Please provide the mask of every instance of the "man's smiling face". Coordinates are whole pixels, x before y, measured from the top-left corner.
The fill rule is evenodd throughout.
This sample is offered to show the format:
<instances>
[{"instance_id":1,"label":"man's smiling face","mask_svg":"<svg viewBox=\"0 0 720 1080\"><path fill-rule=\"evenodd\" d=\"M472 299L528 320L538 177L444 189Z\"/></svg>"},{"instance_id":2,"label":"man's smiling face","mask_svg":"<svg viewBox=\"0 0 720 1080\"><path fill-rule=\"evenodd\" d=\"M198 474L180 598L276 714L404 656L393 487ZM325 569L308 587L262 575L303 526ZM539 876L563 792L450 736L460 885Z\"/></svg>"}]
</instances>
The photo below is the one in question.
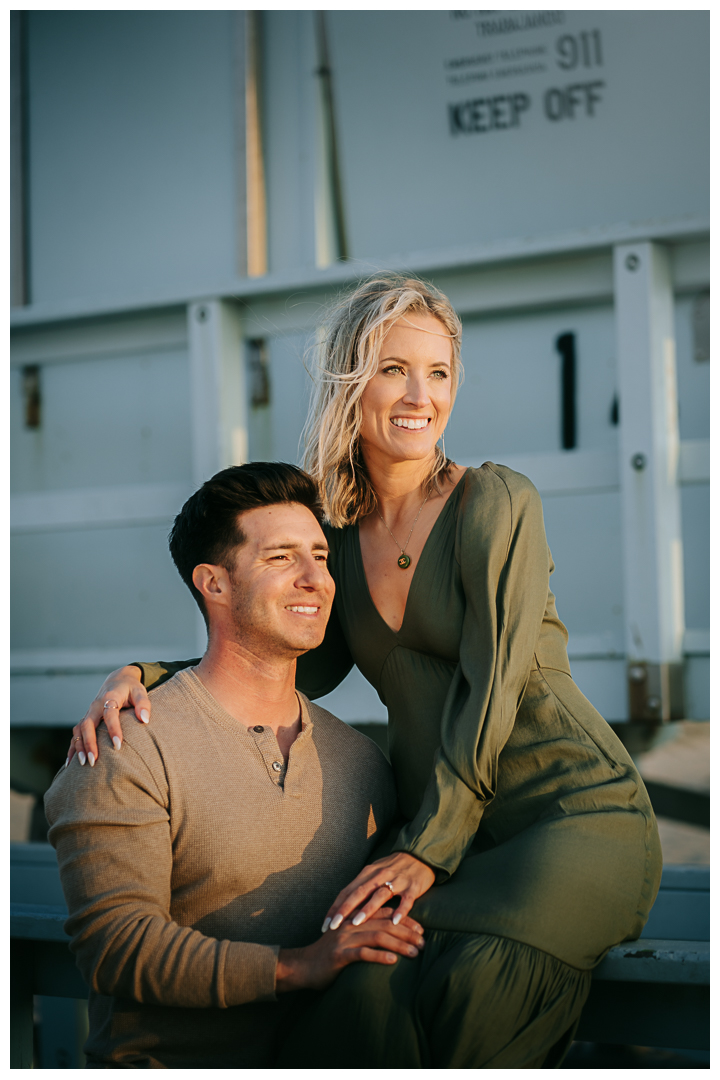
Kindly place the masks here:
<instances>
[{"instance_id":1,"label":"man's smiling face","mask_svg":"<svg viewBox=\"0 0 720 1080\"><path fill-rule=\"evenodd\" d=\"M232 611L237 641L244 646L267 655L294 657L319 645L323 639L336 587L327 569L328 545L318 521L307 507L295 503L273 505L244 512L237 521L247 541L237 548L231 573L232 589Z\"/></svg>"}]
</instances>

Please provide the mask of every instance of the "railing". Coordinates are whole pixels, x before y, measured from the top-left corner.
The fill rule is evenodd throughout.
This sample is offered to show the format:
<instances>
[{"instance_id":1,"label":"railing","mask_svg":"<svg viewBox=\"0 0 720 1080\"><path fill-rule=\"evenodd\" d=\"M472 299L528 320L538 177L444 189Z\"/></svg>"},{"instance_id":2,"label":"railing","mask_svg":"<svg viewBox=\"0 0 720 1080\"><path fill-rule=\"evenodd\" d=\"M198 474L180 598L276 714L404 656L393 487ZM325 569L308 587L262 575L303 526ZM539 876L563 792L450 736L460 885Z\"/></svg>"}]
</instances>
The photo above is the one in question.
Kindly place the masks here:
<instances>
[{"instance_id":1,"label":"railing","mask_svg":"<svg viewBox=\"0 0 720 1080\"><path fill-rule=\"evenodd\" d=\"M590 1042L706 1050L709 1046L709 867L671 866L664 869L660 892L641 940L614 947L594 972L590 995L575 1038ZM68 939L63 927L67 912L63 903L54 851L46 844L12 844L11 867L11 1068L33 1067L33 995L85 999L87 990L67 946Z\"/></svg>"}]
</instances>

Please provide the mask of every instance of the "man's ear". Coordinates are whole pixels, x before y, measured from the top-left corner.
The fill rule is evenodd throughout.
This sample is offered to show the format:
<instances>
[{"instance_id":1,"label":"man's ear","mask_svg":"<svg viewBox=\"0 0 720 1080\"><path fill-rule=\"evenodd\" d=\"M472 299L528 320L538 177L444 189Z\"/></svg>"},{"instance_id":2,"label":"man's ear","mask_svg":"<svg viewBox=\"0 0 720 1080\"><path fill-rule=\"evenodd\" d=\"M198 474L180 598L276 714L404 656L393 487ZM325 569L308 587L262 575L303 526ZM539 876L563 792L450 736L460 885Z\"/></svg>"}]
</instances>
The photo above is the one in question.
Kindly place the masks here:
<instances>
[{"instance_id":1,"label":"man's ear","mask_svg":"<svg viewBox=\"0 0 720 1080\"><path fill-rule=\"evenodd\" d=\"M230 594L230 582L227 570L223 566L207 564L199 564L194 568L192 578L194 586L203 597L207 604L213 605L219 602L224 603Z\"/></svg>"}]
</instances>

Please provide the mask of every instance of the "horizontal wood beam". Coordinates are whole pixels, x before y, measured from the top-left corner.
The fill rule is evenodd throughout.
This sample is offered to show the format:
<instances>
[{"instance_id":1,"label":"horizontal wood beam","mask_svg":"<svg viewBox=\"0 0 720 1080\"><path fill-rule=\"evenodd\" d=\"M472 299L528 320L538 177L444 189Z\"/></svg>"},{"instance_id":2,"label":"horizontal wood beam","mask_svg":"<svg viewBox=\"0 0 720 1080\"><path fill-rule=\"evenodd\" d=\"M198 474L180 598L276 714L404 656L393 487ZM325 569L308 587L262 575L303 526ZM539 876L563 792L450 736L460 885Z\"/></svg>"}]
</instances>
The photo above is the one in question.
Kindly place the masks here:
<instances>
[{"instance_id":1,"label":"horizontal wood beam","mask_svg":"<svg viewBox=\"0 0 720 1080\"><path fill-rule=\"evenodd\" d=\"M337 263L325 269L306 269L254 278L237 278L208 283L197 283L196 288L182 293L170 292L86 301L80 300L32 305L12 310L11 325L13 329L161 308L184 306L191 302L221 297L251 302L264 297L280 296L300 290L335 292L338 288L383 269L395 270L401 268L431 277L458 270L534 260L542 261L560 256L609 250L613 245L649 240L678 244L705 239L709 234L709 220L690 217L670 220L654 220L583 229L557 234L514 238L432 252L423 251L399 253L386 258L369 261L354 260Z\"/></svg>"},{"instance_id":2,"label":"horizontal wood beam","mask_svg":"<svg viewBox=\"0 0 720 1080\"><path fill-rule=\"evenodd\" d=\"M138 525L172 521L194 489L189 481L185 483L134 485L19 493L11 496L11 529L15 532L28 532ZM564 495L619 489L619 471L617 454L613 451L595 450L574 450L562 452L497 456L500 463L529 476L543 496ZM693 440L680 443L678 471L681 484L709 483L710 454L709 440ZM479 466L484 462L478 459L471 461L463 460L461 464Z\"/></svg>"},{"instance_id":3,"label":"horizontal wood beam","mask_svg":"<svg viewBox=\"0 0 720 1080\"><path fill-rule=\"evenodd\" d=\"M173 520L194 489L190 481L186 483L132 485L111 487L71 489L17 494L11 497L11 531L16 532L32 532L155 524Z\"/></svg>"}]
</instances>

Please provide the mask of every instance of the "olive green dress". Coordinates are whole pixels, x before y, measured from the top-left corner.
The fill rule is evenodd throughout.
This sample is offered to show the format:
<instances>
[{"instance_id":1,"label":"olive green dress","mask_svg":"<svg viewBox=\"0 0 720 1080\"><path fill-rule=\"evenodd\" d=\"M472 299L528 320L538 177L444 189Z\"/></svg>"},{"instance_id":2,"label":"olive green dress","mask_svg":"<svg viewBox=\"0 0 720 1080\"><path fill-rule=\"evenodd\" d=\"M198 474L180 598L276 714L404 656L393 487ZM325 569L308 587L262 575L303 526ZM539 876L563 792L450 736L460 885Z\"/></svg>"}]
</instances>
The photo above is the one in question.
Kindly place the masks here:
<instances>
[{"instance_id":1,"label":"olive green dress","mask_svg":"<svg viewBox=\"0 0 720 1080\"><path fill-rule=\"evenodd\" d=\"M402 627L395 633L375 609L364 573L357 526L328 531L331 570L338 589L324 644L298 661L298 686L312 698L329 693L356 663L388 707L390 756L395 775L402 821L383 849L410 852L436 870L436 884L412 909L426 930L427 945L417 960L399 959L395 965L354 964L345 970L292 1037L292 1057L278 1063L296 1067L554 1067L567 1049L589 989L591 971L613 944L638 937L660 886L661 852L652 808L639 775L619 739L573 683L566 651L567 633L557 615L548 575L554 570L545 537L541 501L530 480L504 467L488 463L479 469L468 469L442 509L415 567ZM144 665L146 684L176 669L174 665Z\"/></svg>"}]
</instances>

